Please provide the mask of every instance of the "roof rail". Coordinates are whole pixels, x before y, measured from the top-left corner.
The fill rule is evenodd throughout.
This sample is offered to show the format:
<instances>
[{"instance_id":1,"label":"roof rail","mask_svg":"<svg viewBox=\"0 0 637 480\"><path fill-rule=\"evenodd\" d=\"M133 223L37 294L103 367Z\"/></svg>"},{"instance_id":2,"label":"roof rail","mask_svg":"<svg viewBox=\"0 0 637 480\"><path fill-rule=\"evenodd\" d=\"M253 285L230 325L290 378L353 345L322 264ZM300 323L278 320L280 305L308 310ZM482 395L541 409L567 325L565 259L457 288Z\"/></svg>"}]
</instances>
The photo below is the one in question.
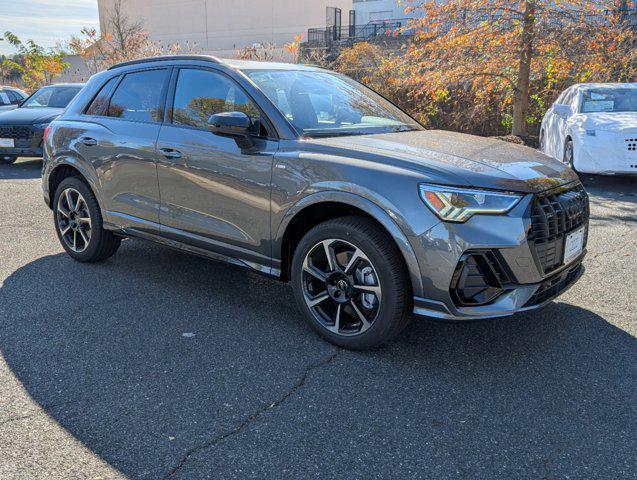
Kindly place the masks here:
<instances>
[{"instance_id":1,"label":"roof rail","mask_svg":"<svg viewBox=\"0 0 637 480\"><path fill-rule=\"evenodd\" d=\"M213 56L205 55L167 55L165 56L161 56L151 57L128 61L119 63L112 66L107 69L110 70L126 66L139 64L156 62L163 61L188 60L208 61L212 63L221 63L219 59Z\"/></svg>"}]
</instances>

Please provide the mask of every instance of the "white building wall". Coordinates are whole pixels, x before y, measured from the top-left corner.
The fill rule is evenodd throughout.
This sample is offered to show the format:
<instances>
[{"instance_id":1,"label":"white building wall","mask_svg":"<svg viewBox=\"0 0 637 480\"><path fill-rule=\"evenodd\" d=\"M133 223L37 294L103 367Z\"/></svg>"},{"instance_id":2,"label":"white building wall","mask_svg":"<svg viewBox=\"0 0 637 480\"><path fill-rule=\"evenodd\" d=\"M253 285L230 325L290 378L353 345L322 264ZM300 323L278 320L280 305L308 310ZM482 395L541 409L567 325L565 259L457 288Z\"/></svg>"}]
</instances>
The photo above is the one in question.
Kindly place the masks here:
<instances>
[{"instance_id":1,"label":"white building wall","mask_svg":"<svg viewBox=\"0 0 637 480\"><path fill-rule=\"evenodd\" d=\"M342 9L345 24L348 13L352 8L352 0L124 0L123 6L127 16L132 20L142 20L145 30L149 32L151 39L161 42L166 45L177 43L182 46L182 51L187 49L186 44L190 45L193 51L213 54L227 57L232 56L240 49L257 44L272 44L280 47L293 40L294 36L301 34L305 38L309 28L326 26L326 7L337 7ZM107 31L105 20L112 9L113 0L98 0L102 31Z\"/></svg>"}]
</instances>

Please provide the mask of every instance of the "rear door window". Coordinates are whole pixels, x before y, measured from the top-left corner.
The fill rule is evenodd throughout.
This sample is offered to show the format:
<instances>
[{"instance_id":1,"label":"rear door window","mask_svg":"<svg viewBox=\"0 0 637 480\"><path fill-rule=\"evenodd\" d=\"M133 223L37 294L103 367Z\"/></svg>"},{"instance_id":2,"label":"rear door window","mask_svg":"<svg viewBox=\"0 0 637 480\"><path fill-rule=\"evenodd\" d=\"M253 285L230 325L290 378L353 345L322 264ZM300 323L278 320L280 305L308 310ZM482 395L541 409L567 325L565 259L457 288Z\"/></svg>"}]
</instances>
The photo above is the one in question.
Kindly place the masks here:
<instances>
[{"instance_id":1,"label":"rear door window","mask_svg":"<svg viewBox=\"0 0 637 480\"><path fill-rule=\"evenodd\" d=\"M167 75L167 69L161 69L130 73L126 75L116 89L111 98L107 113L108 117L140 122L161 122L163 118L162 95Z\"/></svg>"}]
</instances>

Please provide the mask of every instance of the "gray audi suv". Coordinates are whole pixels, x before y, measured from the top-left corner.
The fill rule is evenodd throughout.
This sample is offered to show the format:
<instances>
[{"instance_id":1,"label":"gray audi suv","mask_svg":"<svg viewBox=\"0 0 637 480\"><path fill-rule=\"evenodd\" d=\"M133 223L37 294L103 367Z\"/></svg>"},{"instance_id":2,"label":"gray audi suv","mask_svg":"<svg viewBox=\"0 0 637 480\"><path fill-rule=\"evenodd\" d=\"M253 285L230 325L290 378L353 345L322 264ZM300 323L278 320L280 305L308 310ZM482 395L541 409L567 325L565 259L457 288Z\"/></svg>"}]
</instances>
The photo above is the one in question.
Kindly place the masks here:
<instances>
[{"instance_id":1,"label":"gray audi suv","mask_svg":"<svg viewBox=\"0 0 637 480\"><path fill-rule=\"evenodd\" d=\"M545 305L580 279L588 234L589 200L577 176L567 166L529 148L492 139L442 131L429 131L382 97L345 76L322 69L297 65L227 60L204 56L157 57L117 65L96 75L45 132L44 201L51 207L58 238L69 255L80 262L100 262L115 254L123 237L140 237L205 257L240 265L291 283L300 309L316 332L339 346L356 349L372 347L397 335L414 315L455 321L505 316Z\"/></svg>"}]
</instances>

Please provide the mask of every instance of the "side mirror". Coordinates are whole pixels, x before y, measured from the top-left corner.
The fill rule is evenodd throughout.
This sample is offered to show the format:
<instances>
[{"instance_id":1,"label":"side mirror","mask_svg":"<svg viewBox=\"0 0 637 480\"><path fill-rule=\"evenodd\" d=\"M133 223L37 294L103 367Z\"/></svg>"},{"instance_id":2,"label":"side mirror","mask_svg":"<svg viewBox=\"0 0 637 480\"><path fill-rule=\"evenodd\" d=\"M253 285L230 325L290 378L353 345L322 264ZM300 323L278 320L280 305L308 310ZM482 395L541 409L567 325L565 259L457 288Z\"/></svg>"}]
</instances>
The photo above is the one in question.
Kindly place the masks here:
<instances>
[{"instance_id":1,"label":"side mirror","mask_svg":"<svg viewBox=\"0 0 637 480\"><path fill-rule=\"evenodd\" d=\"M561 117L566 118L570 116L572 112L570 106L565 104L554 104L553 107L553 112L557 115Z\"/></svg>"},{"instance_id":2,"label":"side mirror","mask_svg":"<svg viewBox=\"0 0 637 480\"><path fill-rule=\"evenodd\" d=\"M208 125L211 132L217 135L238 138L246 138L250 136L250 130L253 124L251 118L246 114L242 112L224 112L210 116L208 120Z\"/></svg>"}]
</instances>

